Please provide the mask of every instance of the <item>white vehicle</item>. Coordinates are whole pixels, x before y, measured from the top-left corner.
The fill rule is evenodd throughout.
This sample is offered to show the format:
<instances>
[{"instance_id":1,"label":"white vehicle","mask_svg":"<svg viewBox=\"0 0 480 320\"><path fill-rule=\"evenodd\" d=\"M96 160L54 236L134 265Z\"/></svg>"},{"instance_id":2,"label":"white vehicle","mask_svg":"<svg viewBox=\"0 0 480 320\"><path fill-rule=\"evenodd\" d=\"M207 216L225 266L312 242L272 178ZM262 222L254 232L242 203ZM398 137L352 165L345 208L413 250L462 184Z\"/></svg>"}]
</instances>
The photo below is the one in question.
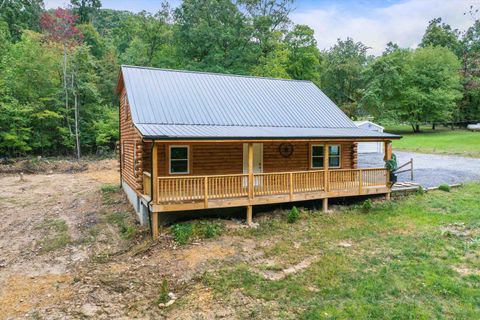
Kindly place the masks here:
<instances>
[{"instance_id":1,"label":"white vehicle","mask_svg":"<svg viewBox=\"0 0 480 320\"><path fill-rule=\"evenodd\" d=\"M473 131L480 131L480 123L476 123L478 124L471 124L467 126L467 129Z\"/></svg>"}]
</instances>

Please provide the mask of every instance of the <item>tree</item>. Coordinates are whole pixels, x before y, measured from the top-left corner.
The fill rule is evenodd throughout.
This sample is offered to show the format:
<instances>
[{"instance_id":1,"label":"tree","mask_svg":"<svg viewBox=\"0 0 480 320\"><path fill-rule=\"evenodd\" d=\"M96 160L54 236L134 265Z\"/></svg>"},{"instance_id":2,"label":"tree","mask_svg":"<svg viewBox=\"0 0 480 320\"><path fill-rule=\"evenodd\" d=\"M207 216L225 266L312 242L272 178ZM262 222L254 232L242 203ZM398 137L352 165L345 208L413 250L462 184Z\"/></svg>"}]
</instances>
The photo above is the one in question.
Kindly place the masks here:
<instances>
[{"instance_id":1,"label":"tree","mask_svg":"<svg viewBox=\"0 0 480 320\"><path fill-rule=\"evenodd\" d=\"M183 65L188 68L224 72L246 73L250 51L251 39L252 35L244 14L240 12L237 6L229 0L185 0L180 7L175 10L176 30L175 34L176 44L183 61Z\"/></svg>"},{"instance_id":2,"label":"tree","mask_svg":"<svg viewBox=\"0 0 480 320\"><path fill-rule=\"evenodd\" d=\"M63 85L65 97L65 106L67 117L67 123L71 133L72 131L69 122L68 113L69 115L69 92L67 70L68 67L67 62L68 52L72 50L80 42L81 36L79 29L75 26L76 18L69 10L58 8L53 14L47 13L43 14L40 21L42 28L46 34L48 40L55 43L59 43L63 49ZM80 149L81 147L79 142L78 123L77 118L75 117L75 131L77 157L80 158ZM76 117L78 115L77 104L75 104L75 115Z\"/></svg>"},{"instance_id":3,"label":"tree","mask_svg":"<svg viewBox=\"0 0 480 320\"><path fill-rule=\"evenodd\" d=\"M73 11L79 18L79 23L88 23L92 21L92 19L96 13L102 5L100 0L71 0L71 4L73 9Z\"/></svg>"},{"instance_id":4,"label":"tree","mask_svg":"<svg viewBox=\"0 0 480 320\"><path fill-rule=\"evenodd\" d=\"M453 52L458 55L460 54L459 31L456 29L452 29L450 25L443 23L441 18L436 18L430 21L421 42L419 46L423 48L430 46L438 46L445 47L449 49Z\"/></svg>"},{"instance_id":5,"label":"tree","mask_svg":"<svg viewBox=\"0 0 480 320\"><path fill-rule=\"evenodd\" d=\"M241 9L241 11L246 13L246 17L252 25L252 37L257 48L257 59L265 58L268 54L277 48L276 45L277 41L286 34L291 23L289 16L293 9L293 4L294 0L239 0L238 3Z\"/></svg>"},{"instance_id":6,"label":"tree","mask_svg":"<svg viewBox=\"0 0 480 320\"><path fill-rule=\"evenodd\" d=\"M367 84L362 102L365 108L381 118L388 118L409 123L414 132L419 132L419 124L427 122L433 123L450 121L456 110L456 103L461 97L458 69L460 65L455 55L448 49L444 47L434 47L430 46L412 51L400 49L380 57L371 63L366 70L364 75Z\"/></svg>"},{"instance_id":7,"label":"tree","mask_svg":"<svg viewBox=\"0 0 480 320\"><path fill-rule=\"evenodd\" d=\"M44 7L43 0L0 0L0 21L4 21L7 23L12 40L16 42L20 40L23 30L27 29L37 31L39 31L39 19Z\"/></svg>"},{"instance_id":8,"label":"tree","mask_svg":"<svg viewBox=\"0 0 480 320\"><path fill-rule=\"evenodd\" d=\"M292 31L286 36L286 42L289 49L288 62L288 72L293 79L310 80L319 82L319 76L320 52L317 47L317 43L314 37L314 30L305 25L296 25Z\"/></svg>"},{"instance_id":9,"label":"tree","mask_svg":"<svg viewBox=\"0 0 480 320\"><path fill-rule=\"evenodd\" d=\"M345 41L338 39L337 43L329 50L323 52L321 66L321 87L327 95L343 109L347 114L352 116L358 114L358 103L361 97L361 91L363 87L363 80L362 73L369 59L367 52L368 47L360 42L356 42L348 37Z\"/></svg>"}]
</instances>

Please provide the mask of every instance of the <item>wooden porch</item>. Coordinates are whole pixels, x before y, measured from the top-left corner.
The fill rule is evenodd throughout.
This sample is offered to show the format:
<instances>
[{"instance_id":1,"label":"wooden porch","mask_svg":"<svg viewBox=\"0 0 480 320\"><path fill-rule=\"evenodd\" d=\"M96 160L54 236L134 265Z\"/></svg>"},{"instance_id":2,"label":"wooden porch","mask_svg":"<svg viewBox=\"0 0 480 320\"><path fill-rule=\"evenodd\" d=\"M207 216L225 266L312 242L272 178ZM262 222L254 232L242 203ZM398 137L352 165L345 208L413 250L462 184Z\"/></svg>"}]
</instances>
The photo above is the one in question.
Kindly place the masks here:
<instances>
[{"instance_id":1,"label":"wooden porch","mask_svg":"<svg viewBox=\"0 0 480 320\"><path fill-rule=\"evenodd\" d=\"M316 170L303 171L270 173L237 174L233 175L191 176L177 176L157 177L155 185L155 195L151 205L154 212L176 211L215 208L243 206L279 203L338 197L389 193L389 176L385 168L373 168L371 169ZM150 199L152 194L151 189L151 174L144 172L144 185L145 195Z\"/></svg>"}]
</instances>

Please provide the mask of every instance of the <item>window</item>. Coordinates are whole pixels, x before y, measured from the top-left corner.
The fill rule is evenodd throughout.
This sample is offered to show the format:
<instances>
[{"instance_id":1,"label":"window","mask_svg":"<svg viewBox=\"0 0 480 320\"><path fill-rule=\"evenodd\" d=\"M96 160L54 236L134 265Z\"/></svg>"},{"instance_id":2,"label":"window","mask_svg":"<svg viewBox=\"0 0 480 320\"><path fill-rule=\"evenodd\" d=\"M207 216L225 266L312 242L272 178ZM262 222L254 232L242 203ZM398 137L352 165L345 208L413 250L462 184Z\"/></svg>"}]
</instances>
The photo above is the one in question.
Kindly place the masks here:
<instances>
[{"instance_id":1,"label":"window","mask_svg":"<svg viewBox=\"0 0 480 320\"><path fill-rule=\"evenodd\" d=\"M323 168L324 160L324 145L311 145L311 168L318 169ZM341 154L340 145L329 145L329 167L336 168L340 168Z\"/></svg>"},{"instance_id":2,"label":"window","mask_svg":"<svg viewBox=\"0 0 480 320\"><path fill-rule=\"evenodd\" d=\"M333 167L338 168L340 167L340 145L330 145L329 148L329 167Z\"/></svg>"},{"instance_id":3,"label":"window","mask_svg":"<svg viewBox=\"0 0 480 320\"><path fill-rule=\"evenodd\" d=\"M323 168L324 158L324 146L322 145L312 145L312 162L311 167L314 168Z\"/></svg>"},{"instance_id":4,"label":"window","mask_svg":"<svg viewBox=\"0 0 480 320\"><path fill-rule=\"evenodd\" d=\"M189 174L189 146L170 146L170 174Z\"/></svg>"}]
</instances>

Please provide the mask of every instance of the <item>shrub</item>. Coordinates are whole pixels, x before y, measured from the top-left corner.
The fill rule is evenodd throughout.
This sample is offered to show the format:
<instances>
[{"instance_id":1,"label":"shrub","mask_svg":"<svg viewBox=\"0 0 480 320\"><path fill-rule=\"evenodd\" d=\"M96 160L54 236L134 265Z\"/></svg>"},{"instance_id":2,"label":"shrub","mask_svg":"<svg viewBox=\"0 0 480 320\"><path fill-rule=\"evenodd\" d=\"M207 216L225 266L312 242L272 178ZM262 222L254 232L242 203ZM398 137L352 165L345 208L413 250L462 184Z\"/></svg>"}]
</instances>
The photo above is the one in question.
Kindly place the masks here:
<instances>
[{"instance_id":1,"label":"shrub","mask_svg":"<svg viewBox=\"0 0 480 320\"><path fill-rule=\"evenodd\" d=\"M206 238L214 238L220 235L222 230L222 225L218 223L207 222L203 222L205 223L202 223L202 236Z\"/></svg>"},{"instance_id":2,"label":"shrub","mask_svg":"<svg viewBox=\"0 0 480 320\"><path fill-rule=\"evenodd\" d=\"M186 223L180 223L178 224L174 224L171 229L172 229L173 236L175 240L178 244L183 245L187 244L192 235L193 231L192 224Z\"/></svg>"},{"instance_id":3,"label":"shrub","mask_svg":"<svg viewBox=\"0 0 480 320\"><path fill-rule=\"evenodd\" d=\"M292 223L296 222L299 218L300 214L298 210L294 205L291 210L288 212L287 219L288 223Z\"/></svg>"},{"instance_id":4,"label":"shrub","mask_svg":"<svg viewBox=\"0 0 480 320\"><path fill-rule=\"evenodd\" d=\"M370 212L370 211L373 207L373 203L371 199L368 199L364 201L362 205L362 210L366 213Z\"/></svg>"},{"instance_id":5,"label":"shrub","mask_svg":"<svg viewBox=\"0 0 480 320\"><path fill-rule=\"evenodd\" d=\"M447 192L450 192L450 186L447 184L441 184L438 188L439 190Z\"/></svg>"},{"instance_id":6,"label":"shrub","mask_svg":"<svg viewBox=\"0 0 480 320\"><path fill-rule=\"evenodd\" d=\"M419 187L416 192L417 192L418 195L424 195L425 193L425 189L421 186L419 186Z\"/></svg>"},{"instance_id":7,"label":"shrub","mask_svg":"<svg viewBox=\"0 0 480 320\"><path fill-rule=\"evenodd\" d=\"M157 304L163 303L167 303L170 299L168 292L169 293L168 283L166 279L164 278L162 281L160 289L159 296L156 302L157 302Z\"/></svg>"}]
</instances>

